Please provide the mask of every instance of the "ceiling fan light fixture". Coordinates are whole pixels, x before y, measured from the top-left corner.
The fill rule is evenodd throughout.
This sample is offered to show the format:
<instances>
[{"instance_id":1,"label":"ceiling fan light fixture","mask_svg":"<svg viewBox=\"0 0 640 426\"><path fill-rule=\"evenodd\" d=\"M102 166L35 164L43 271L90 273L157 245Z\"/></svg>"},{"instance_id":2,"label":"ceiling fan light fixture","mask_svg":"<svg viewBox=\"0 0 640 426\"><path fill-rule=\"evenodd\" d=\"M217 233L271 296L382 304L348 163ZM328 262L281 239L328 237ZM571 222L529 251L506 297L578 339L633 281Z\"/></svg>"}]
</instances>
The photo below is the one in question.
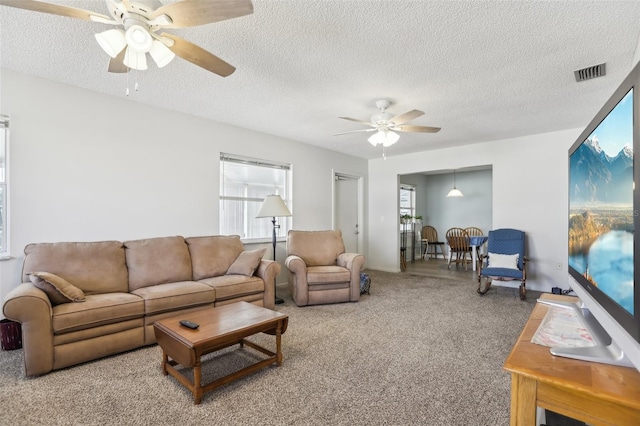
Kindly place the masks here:
<instances>
[{"instance_id":1,"label":"ceiling fan light fixture","mask_svg":"<svg viewBox=\"0 0 640 426\"><path fill-rule=\"evenodd\" d=\"M368 142L372 144L375 148L378 144L383 144L385 137L384 132L380 131L378 131L368 138Z\"/></svg>"},{"instance_id":2,"label":"ceiling fan light fixture","mask_svg":"<svg viewBox=\"0 0 640 426\"><path fill-rule=\"evenodd\" d=\"M136 51L130 47L128 47L125 53L125 56L123 61L124 65L131 69L142 70L146 70L147 68L146 53Z\"/></svg>"},{"instance_id":3,"label":"ceiling fan light fixture","mask_svg":"<svg viewBox=\"0 0 640 426\"><path fill-rule=\"evenodd\" d=\"M145 53L149 51L152 47L154 41L151 35L148 30L141 26L136 24L137 25L132 25L126 30L125 35L125 39L128 46L132 49L136 51Z\"/></svg>"},{"instance_id":4,"label":"ceiling fan light fixture","mask_svg":"<svg viewBox=\"0 0 640 426\"><path fill-rule=\"evenodd\" d=\"M151 48L149 51L149 53L155 62L158 67L161 68L165 66L169 63L174 59L175 55L167 46L158 40L154 40Z\"/></svg>"},{"instance_id":5,"label":"ceiling fan light fixture","mask_svg":"<svg viewBox=\"0 0 640 426\"><path fill-rule=\"evenodd\" d=\"M119 29L111 29L94 35L100 47L111 57L114 58L127 46L123 30Z\"/></svg>"},{"instance_id":6,"label":"ceiling fan light fixture","mask_svg":"<svg viewBox=\"0 0 640 426\"><path fill-rule=\"evenodd\" d=\"M385 130L380 130L368 138L368 140L374 147L381 143L384 147L388 147L396 143L399 139L399 135L393 131Z\"/></svg>"},{"instance_id":7,"label":"ceiling fan light fixture","mask_svg":"<svg viewBox=\"0 0 640 426\"><path fill-rule=\"evenodd\" d=\"M384 147L388 147L396 143L399 139L399 135L396 133L392 131L386 131L384 132L385 138L382 144L383 144Z\"/></svg>"}]
</instances>

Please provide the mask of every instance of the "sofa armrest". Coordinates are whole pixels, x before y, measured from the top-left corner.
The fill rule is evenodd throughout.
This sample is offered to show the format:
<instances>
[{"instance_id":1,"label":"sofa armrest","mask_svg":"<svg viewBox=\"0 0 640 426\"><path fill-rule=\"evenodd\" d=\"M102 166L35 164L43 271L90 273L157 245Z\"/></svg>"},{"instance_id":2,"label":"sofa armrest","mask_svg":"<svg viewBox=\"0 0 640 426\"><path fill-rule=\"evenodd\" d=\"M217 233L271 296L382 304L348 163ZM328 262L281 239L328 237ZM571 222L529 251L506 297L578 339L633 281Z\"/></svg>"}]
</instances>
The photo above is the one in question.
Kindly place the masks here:
<instances>
[{"instance_id":1,"label":"sofa armrest","mask_svg":"<svg viewBox=\"0 0 640 426\"><path fill-rule=\"evenodd\" d=\"M363 255L356 253L341 253L337 259L337 265L345 268L349 270L351 274L350 291L350 300L354 302L359 300L360 294L360 271L364 265L365 259Z\"/></svg>"},{"instance_id":2,"label":"sofa armrest","mask_svg":"<svg viewBox=\"0 0 640 426\"><path fill-rule=\"evenodd\" d=\"M263 307L270 309L274 309L275 305L275 283L277 277L281 271L281 265L275 261L262 259L254 275L260 278L264 281L265 289L263 301Z\"/></svg>"},{"instance_id":3,"label":"sofa armrest","mask_svg":"<svg viewBox=\"0 0 640 426\"><path fill-rule=\"evenodd\" d=\"M47 373L53 369L54 361L52 315L52 306L48 297L45 292L37 288L31 283L22 283L7 294L3 306L3 313L7 318L21 323L25 368L25 375L32 376Z\"/></svg>"},{"instance_id":4,"label":"sofa armrest","mask_svg":"<svg viewBox=\"0 0 640 426\"><path fill-rule=\"evenodd\" d=\"M306 306L308 303L308 291L307 270L307 266L301 257L294 255L289 255L285 261L285 265L289 271L289 276L288 280L290 293L297 306Z\"/></svg>"}]
</instances>

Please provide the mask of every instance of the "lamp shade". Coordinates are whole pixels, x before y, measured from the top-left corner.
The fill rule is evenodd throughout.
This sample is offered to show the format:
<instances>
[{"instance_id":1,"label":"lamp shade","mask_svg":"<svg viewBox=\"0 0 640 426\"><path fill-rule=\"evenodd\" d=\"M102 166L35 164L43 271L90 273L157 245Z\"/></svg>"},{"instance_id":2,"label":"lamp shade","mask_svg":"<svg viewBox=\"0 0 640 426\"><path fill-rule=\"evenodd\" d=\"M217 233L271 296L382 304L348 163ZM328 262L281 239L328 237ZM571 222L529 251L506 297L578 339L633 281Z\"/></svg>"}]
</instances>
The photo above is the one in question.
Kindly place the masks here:
<instances>
[{"instance_id":1,"label":"lamp shade","mask_svg":"<svg viewBox=\"0 0 640 426\"><path fill-rule=\"evenodd\" d=\"M372 144L374 147L378 145L379 144L383 143L384 137L384 133L380 131L378 131L372 135L368 138L368 142Z\"/></svg>"},{"instance_id":2,"label":"lamp shade","mask_svg":"<svg viewBox=\"0 0 640 426\"><path fill-rule=\"evenodd\" d=\"M149 51L149 53L159 68L165 67L168 63L172 61L175 55L168 47L158 40L154 40L151 48Z\"/></svg>"},{"instance_id":3,"label":"lamp shade","mask_svg":"<svg viewBox=\"0 0 640 426\"><path fill-rule=\"evenodd\" d=\"M126 31L124 35L127 45L132 49L136 51L145 53L149 51L152 47L153 39L151 35L148 30L139 25L131 25Z\"/></svg>"},{"instance_id":4,"label":"lamp shade","mask_svg":"<svg viewBox=\"0 0 640 426\"><path fill-rule=\"evenodd\" d=\"M292 216L290 211L282 199L279 195L268 195L264 200L262 205L256 217L256 218L271 217L285 217Z\"/></svg>"},{"instance_id":5,"label":"lamp shade","mask_svg":"<svg viewBox=\"0 0 640 426\"><path fill-rule=\"evenodd\" d=\"M399 136L397 133L390 131L386 131L385 134L385 140L383 141L383 145L384 147L388 147L394 144L399 140Z\"/></svg>"},{"instance_id":6,"label":"lamp shade","mask_svg":"<svg viewBox=\"0 0 640 426\"><path fill-rule=\"evenodd\" d=\"M368 138L368 140L374 147L381 143L385 147L391 146L399 140L399 135L393 131L385 130L380 130Z\"/></svg>"},{"instance_id":7,"label":"lamp shade","mask_svg":"<svg viewBox=\"0 0 640 426\"><path fill-rule=\"evenodd\" d=\"M126 44L124 33L124 31L120 29L111 29L94 35L101 48L111 57L114 58L125 48Z\"/></svg>"},{"instance_id":8,"label":"lamp shade","mask_svg":"<svg viewBox=\"0 0 640 426\"><path fill-rule=\"evenodd\" d=\"M453 189L451 189L448 193L446 197L463 197L463 195L461 191L456 188L455 169L453 173L454 177L454 184Z\"/></svg>"},{"instance_id":9,"label":"lamp shade","mask_svg":"<svg viewBox=\"0 0 640 426\"><path fill-rule=\"evenodd\" d=\"M461 192L461 191L454 187L455 188L451 189L447 195L447 197L463 197L463 195Z\"/></svg>"},{"instance_id":10,"label":"lamp shade","mask_svg":"<svg viewBox=\"0 0 640 426\"><path fill-rule=\"evenodd\" d=\"M146 70L147 68L146 53L139 52L129 47L127 47L126 53L123 61L124 65L130 68L138 70Z\"/></svg>"}]
</instances>

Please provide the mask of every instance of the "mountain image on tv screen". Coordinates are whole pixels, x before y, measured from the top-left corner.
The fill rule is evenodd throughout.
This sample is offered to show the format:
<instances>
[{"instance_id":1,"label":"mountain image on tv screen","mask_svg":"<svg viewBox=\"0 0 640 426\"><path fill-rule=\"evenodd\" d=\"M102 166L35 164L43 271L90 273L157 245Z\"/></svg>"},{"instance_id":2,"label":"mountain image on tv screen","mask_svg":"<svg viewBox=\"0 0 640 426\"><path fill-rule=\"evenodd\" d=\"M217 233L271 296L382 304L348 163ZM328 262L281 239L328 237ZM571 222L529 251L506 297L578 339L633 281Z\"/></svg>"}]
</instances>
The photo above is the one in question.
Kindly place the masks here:
<instances>
[{"instance_id":1,"label":"mountain image on tv screen","mask_svg":"<svg viewBox=\"0 0 640 426\"><path fill-rule=\"evenodd\" d=\"M577 149L570 155L569 198L569 265L630 313L634 313L634 247L633 173L633 88L625 96Z\"/></svg>"}]
</instances>

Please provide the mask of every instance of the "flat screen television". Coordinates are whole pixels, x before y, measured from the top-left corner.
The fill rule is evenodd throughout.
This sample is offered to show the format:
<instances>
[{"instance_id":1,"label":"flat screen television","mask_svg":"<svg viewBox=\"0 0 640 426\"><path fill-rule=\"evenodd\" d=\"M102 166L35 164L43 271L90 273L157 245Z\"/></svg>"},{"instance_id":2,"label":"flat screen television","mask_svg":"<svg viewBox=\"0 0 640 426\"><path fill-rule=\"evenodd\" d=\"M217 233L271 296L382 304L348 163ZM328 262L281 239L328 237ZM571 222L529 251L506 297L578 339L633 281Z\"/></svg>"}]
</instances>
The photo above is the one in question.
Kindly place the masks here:
<instances>
[{"instance_id":1,"label":"flat screen television","mask_svg":"<svg viewBox=\"0 0 640 426\"><path fill-rule=\"evenodd\" d=\"M587 126L569 150L569 175L568 262L569 284L581 301L576 307L594 339L596 347L578 348L552 348L552 354L591 361L640 368L640 251L635 236L640 228L640 199L636 187L640 188L640 157L633 156L640 146L640 65L637 65Z\"/></svg>"}]
</instances>

